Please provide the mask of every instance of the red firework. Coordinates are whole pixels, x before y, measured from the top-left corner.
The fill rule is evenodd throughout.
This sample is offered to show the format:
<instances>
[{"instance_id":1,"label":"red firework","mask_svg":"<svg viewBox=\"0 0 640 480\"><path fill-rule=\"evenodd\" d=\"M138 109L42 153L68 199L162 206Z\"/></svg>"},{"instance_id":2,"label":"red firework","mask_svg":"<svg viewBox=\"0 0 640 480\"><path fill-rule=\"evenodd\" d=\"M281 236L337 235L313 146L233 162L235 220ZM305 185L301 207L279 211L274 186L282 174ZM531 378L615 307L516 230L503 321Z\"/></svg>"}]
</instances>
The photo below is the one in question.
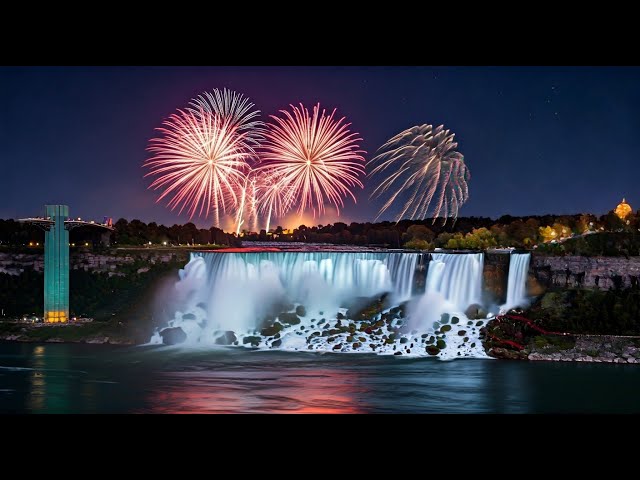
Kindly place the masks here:
<instances>
[{"instance_id":1,"label":"red firework","mask_svg":"<svg viewBox=\"0 0 640 480\"><path fill-rule=\"evenodd\" d=\"M365 173L363 151L359 149L357 142L361 141L357 133L351 133L348 129L351 123L344 123L345 118L334 119L335 110L328 116L318 103L313 109L313 115L300 103L300 108L290 105L293 111L280 110L284 117L270 116L274 121L267 125L264 145L260 156L261 164L257 170L267 170L277 176L282 187L293 190L298 202L298 210L301 215L307 207L312 209L315 217L316 212L323 212L325 201L334 204L337 210L344 206L343 197L348 195L356 201L351 189L356 186L363 187L357 175Z\"/></svg>"}]
</instances>

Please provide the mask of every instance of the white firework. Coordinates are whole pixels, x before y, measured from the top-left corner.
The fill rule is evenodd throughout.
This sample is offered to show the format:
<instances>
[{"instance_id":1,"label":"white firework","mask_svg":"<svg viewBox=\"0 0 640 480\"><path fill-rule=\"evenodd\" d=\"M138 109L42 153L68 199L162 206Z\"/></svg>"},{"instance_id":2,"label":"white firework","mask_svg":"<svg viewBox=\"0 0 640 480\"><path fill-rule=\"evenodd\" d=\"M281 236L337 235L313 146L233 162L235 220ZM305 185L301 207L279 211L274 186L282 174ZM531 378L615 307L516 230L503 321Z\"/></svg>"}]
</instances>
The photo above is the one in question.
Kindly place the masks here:
<instances>
[{"instance_id":1,"label":"white firework","mask_svg":"<svg viewBox=\"0 0 640 480\"><path fill-rule=\"evenodd\" d=\"M458 145L454 140L454 134L441 125L434 129L431 125L424 124L410 128L393 137L380 148L378 153L367 165L376 165L368 175L373 176L380 175L380 182L371 196L389 196L379 212L377 218L400 201L400 197L409 196L399 208L392 208L397 212L396 221L406 218L414 220L427 218L430 208L434 220L440 216L444 218L458 216L458 210L468 199L468 182L470 178L470 173L464 162L464 156L456 150Z\"/></svg>"},{"instance_id":2,"label":"white firework","mask_svg":"<svg viewBox=\"0 0 640 480\"><path fill-rule=\"evenodd\" d=\"M228 127L234 130L240 134L244 134L246 145L255 156L255 149L259 147L264 138L263 134L265 126L264 122L259 120L260 114L260 110L254 110L255 105L245 96L237 92L224 88L223 90L215 89L211 92L206 92L191 100L190 105L196 109L187 108L196 114L201 111L216 115L229 123Z\"/></svg>"}]
</instances>

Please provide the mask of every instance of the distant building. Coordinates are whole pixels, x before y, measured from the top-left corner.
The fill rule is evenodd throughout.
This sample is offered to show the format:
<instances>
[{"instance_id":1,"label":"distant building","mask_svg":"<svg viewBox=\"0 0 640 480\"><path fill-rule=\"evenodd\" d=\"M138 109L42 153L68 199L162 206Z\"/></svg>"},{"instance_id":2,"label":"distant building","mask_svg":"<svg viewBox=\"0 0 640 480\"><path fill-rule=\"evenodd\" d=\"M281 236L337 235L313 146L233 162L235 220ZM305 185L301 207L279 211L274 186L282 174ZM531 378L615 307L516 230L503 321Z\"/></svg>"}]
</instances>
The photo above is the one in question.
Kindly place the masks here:
<instances>
[{"instance_id":1,"label":"distant building","mask_svg":"<svg viewBox=\"0 0 640 480\"><path fill-rule=\"evenodd\" d=\"M624 198L623 198L622 202L618 205L614 211L615 215L619 217L620 219L624 220L628 215L632 213L632 207L628 204Z\"/></svg>"}]
</instances>

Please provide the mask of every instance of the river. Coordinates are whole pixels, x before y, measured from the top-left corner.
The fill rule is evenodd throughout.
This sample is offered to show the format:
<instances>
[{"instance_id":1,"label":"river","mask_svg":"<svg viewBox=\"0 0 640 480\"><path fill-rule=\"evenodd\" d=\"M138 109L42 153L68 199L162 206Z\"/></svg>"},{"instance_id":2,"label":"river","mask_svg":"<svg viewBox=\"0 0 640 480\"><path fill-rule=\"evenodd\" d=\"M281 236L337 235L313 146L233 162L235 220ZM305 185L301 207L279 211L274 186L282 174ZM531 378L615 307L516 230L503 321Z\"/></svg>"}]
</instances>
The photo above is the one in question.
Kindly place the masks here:
<instances>
[{"instance_id":1,"label":"river","mask_svg":"<svg viewBox=\"0 0 640 480\"><path fill-rule=\"evenodd\" d=\"M470 359L442 361L431 358L404 358L366 354L331 354L254 351L237 349L203 350L184 350L173 347L121 347L98 345L0 343L0 413L384 413L640 413L640 367L632 365L529 362Z\"/></svg>"}]
</instances>

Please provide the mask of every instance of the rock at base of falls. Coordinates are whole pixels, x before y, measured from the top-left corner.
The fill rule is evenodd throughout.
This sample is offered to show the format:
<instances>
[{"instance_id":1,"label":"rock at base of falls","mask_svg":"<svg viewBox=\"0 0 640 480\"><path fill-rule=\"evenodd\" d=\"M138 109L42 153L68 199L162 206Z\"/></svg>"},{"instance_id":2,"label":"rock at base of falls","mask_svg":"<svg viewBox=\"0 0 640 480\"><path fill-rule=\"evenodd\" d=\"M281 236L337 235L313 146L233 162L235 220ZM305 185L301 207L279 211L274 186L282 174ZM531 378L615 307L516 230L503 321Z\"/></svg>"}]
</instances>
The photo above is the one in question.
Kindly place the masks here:
<instances>
[{"instance_id":1,"label":"rock at base of falls","mask_svg":"<svg viewBox=\"0 0 640 480\"><path fill-rule=\"evenodd\" d=\"M237 337L233 331L225 331L215 339L215 344L220 345L231 345L235 342L237 341Z\"/></svg>"},{"instance_id":2,"label":"rock at base of falls","mask_svg":"<svg viewBox=\"0 0 640 480\"><path fill-rule=\"evenodd\" d=\"M173 345L182 343L186 340L187 336L183 329L179 327L175 327L173 328L166 328L161 331L160 334L165 345Z\"/></svg>"}]
</instances>

